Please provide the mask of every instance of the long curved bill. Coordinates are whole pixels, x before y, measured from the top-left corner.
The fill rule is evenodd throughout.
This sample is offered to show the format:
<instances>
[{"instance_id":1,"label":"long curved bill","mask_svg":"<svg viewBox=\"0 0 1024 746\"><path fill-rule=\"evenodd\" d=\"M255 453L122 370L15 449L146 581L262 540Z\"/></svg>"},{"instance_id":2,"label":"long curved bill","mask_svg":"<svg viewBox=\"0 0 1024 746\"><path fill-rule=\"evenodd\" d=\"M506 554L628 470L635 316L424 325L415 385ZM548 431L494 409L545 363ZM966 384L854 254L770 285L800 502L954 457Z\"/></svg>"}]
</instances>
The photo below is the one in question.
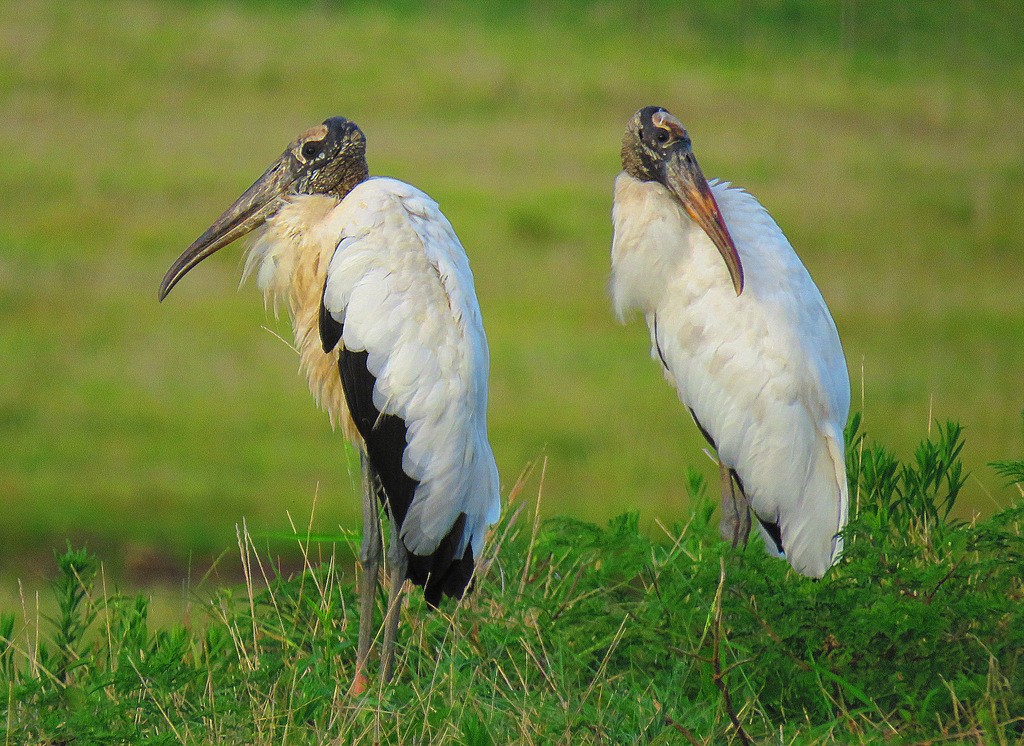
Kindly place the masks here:
<instances>
[{"instance_id":1,"label":"long curved bill","mask_svg":"<svg viewBox=\"0 0 1024 746\"><path fill-rule=\"evenodd\" d=\"M744 285L744 275L739 255L709 186L690 148L687 144L678 148L666 165L665 183L691 217L705 232L714 243L726 264L737 295L741 295Z\"/></svg>"},{"instance_id":2,"label":"long curved bill","mask_svg":"<svg viewBox=\"0 0 1024 746\"><path fill-rule=\"evenodd\" d=\"M159 291L159 300L163 300L182 277L202 261L230 243L257 228L275 213L281 204L279 200L296 177L289 165L287 151L252 185L197 239L176 259L163 278Z\"/></svg>"}]
</instances>

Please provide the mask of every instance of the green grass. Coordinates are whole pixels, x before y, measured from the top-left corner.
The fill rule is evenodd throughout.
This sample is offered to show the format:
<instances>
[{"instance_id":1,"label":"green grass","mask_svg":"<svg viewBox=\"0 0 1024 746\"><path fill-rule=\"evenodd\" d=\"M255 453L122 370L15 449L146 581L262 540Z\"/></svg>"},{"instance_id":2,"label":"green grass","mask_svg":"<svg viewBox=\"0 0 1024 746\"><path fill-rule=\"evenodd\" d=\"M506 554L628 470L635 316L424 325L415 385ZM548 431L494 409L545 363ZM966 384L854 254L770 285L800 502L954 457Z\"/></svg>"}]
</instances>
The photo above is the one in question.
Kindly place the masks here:
<instances>
[{"instance_id":1,"label":"green grass","mask_svg":"<svg viewBox=\"0 0 1024 746\"><path fill-rule=\"evenodd\" d=\"M960 426L944 425L905 462L859 433L855 417L848 456L856 512L845 534L845 557L819 582L801 578L755 543L737 552L721 541L701 476L690 472L693 508L651 540L634 512L614 519L604 527L566 517L535 523L528 491L544 489L536 473L516 485L504 518L490 538L471 599L430 614L417 592L403 612L396 679L389 687L374 678L365 696L350 696L357 618L353 582L339 570L329 545L296 537L311 562L299 573L283 576L243 532L239 542L247 582L196 604L184 624L154 625L145 598L110 591L93 555L71 550L58 557L54 610L44 619L32 606L0 615L0 688L7 704L0 721L9 743L655 743L1017 743L1024 737L1024 590L1024 504L1021 500L986 520L967 523L949 518L964 481ZM1024 474L1024 460L1002 465L1006 473Z\"/></svg>"},{"instance_id":2,"label":"green grass","mask_svg":"<svg viewBox=\"0 0 1024 746\"><path fill-rule=\"evenodd\" d=\"M1024 230L1019 196L1024 193L1021 4L817 2L642 4L635 13L614 3L501 5L400 3L383 12L371 3L30 1L0 4L0 190L0 501L6 566L33 566L69 536L104 553L115 569L152 552L198 568L230 542L241 515L258 537L287 529L286 511L302 523L318 493L317 530L358 524L357 471L351 454L309 400L283 323L265 314L252 287L236 292L240 251L230 248L194 272L163 306L154 297L168 263L305 127L335 113L353 117L369 135L371 169L416 183L439 200L470 252L492 351L491 434L506 491L525 462L548 457L545 512L603 519L638 508L645 531L687 513L686 465L711 475L699 435L650 360L643 324L615 325L607 298L610 196L622 127L635 108L655 101L671 108L690 127L705 172L749 188L773 212L800 252L833 310L850 363L855 400L872 432L908 457L921 430L935 418L964 421L970 436L963 460L975 477L964 487L959 515L990 514L1013 497L984 461L1010 458L1021 445L1013 413L1023 408L1019 256Z\"/></svg>"}]
</instances>

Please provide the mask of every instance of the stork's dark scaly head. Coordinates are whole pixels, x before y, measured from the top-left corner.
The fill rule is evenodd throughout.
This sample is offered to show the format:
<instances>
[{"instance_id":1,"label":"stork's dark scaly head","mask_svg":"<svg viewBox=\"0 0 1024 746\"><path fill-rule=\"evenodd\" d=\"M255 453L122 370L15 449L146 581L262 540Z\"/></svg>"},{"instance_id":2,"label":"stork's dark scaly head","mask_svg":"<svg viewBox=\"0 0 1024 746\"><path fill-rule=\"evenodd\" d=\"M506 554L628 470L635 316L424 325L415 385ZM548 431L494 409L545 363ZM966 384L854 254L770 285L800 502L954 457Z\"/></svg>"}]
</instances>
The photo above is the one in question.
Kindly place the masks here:
<instances>
[{"instance_id":1,"label":"stork's dark scaly head","mask_svg":"<svg viewBox=\"0 0 1024 746\"><path fill-rule=\"evenodd\" d=\"M627 125L621 149L622 165L627 174L638 180L660 182L676 198L689 215L713 241L726 264L737 295L742 292L744 280L742 266L734 243L709 186L693 154L691 141L681 122L662 107L648 106L636 112Z\"/></svg>"},{"instance_id":2,"label":"stork's dark scaly head","mask_svg":"<svg viewBox=\"0 0 1024 746\"><path fill-rule=\"evenodd\" d=\"M254 184L250 187L178 258L164 276L159 293L161 301L186 273L213 253L262 225L278 211L286 197L304 194L318 194L344 198L355 186L368 177L365 136L356 124L342 117L333 117L301 134Z\"/></svg>"}]
</instances>

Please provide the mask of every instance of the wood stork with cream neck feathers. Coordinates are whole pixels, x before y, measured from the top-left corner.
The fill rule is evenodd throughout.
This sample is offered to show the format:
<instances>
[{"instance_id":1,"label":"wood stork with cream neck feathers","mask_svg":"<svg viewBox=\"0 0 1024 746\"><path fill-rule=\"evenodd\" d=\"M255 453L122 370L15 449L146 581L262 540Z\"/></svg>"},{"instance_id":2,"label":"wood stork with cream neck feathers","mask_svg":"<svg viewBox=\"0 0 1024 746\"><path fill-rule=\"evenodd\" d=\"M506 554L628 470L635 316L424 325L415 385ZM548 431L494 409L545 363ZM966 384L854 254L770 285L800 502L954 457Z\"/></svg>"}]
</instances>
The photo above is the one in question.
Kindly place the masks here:
<instances>
[{"instance_id":1,"label":"wood stork with cream neck feathers","mask_svg":"<svg viewBox=\"0 0 1024 746\"><path fill-rule=\"evenodd\" d=\"M488 349L467 257L453 229L434 201L412 186L390 178L368 177L365 134L351 121L337 116L303 133L169 268L159 290L161 300L192 267L233 241L259 228L247 257L245 275L253 273L268 300L288 306L301 365L315 400L360 448L363 467L363 538L361 548L360 621L354 690L362 691L373 628L373 606L382 546L377 498L390 519L389 572L391 581L382 646L382 678L392 677L402 587L406 578L423 587L427 603L435 607L445 595L461 599L468 586L488 528L500 515L498 472L486 432Z\"/></svg>"},{"instance_id":2,"label":"wood stork with cream neck feathers","mask_svg":"<svg viewBox=\"0 0 1024 746\"><path fill-rule=\"evenodd\" d=\"M718 452L723 485L721 534L735 546L748 540L751 508L769 547L777 549L800 574L820 578L836 560L842 548L837 534L847 521L848 500L843 429L848 416L850 397L848 372L837 330L819 290L775 221L749 193L720 182L708 183L692 153L690 138L680 121L665 110L652 106L639 110L628 123L622 143L622 171L615 180L610 292L620 320L633 308L644 314L651 335L652 355L709 442Z\"/></svg>"}]
</instances>

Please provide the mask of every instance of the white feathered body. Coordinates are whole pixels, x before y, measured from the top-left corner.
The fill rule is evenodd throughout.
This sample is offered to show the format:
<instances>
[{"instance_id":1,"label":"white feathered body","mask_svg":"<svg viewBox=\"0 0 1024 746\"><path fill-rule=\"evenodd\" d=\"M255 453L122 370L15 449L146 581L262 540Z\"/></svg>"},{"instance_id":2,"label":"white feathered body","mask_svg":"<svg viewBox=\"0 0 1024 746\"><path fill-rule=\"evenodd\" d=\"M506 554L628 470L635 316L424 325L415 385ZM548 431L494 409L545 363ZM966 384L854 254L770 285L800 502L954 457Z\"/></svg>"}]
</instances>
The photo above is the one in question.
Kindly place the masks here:
<instances>
[{"instance_id":1,"label":"white feathered body","mask_svg":"<svg viewBox=\"0 0 1024 746\"><path fill-rule=\"evenodd\" d=\"M664 186L656 182L643 182L623 173L616 178L614 201L611 294L620 319L635 308L645 315L651 334L653 359L663 362L664 375L713 441L722 462L736 472L755 513L761 520L778 524L787 559L798 572L820 578L842 549L835 535L846 524L848 502L843 433L851 400L848 373L836 327L817 287L775 221L750 194L714 181L711 188L744 267L745 288L737 297L725 264L713 243Z\"/></svg>"},{"instance_id":2,"label":"white feathered body","mask_svg":"<svg viewBox=\"0 0 1024 746\"><path fill-rule=\"evenodd\" d=\"M367 367L376 380L372 401L381 414L401 417L407 428L402 470L418 484L401 529L402 540L412 554L427 555L435 550L461 512L466 514L466 528L454 555L460 557L469 541L478 557L487 527L499 518L499 476L487 436L486 418L489 353L466 253L438 205L420 190L390 178L371 178L359 184L342 200L321 196L292 196L267 225L248 253L246 274L254 272L268 299L288 302L301 361L314 396L351 439L359 438L346 406L337 366L339 349L324 353L319 341L318 320L321 301L334 320L343 325L342 345L351 352L367 352Z\"/></svg>"}]
</instances>

